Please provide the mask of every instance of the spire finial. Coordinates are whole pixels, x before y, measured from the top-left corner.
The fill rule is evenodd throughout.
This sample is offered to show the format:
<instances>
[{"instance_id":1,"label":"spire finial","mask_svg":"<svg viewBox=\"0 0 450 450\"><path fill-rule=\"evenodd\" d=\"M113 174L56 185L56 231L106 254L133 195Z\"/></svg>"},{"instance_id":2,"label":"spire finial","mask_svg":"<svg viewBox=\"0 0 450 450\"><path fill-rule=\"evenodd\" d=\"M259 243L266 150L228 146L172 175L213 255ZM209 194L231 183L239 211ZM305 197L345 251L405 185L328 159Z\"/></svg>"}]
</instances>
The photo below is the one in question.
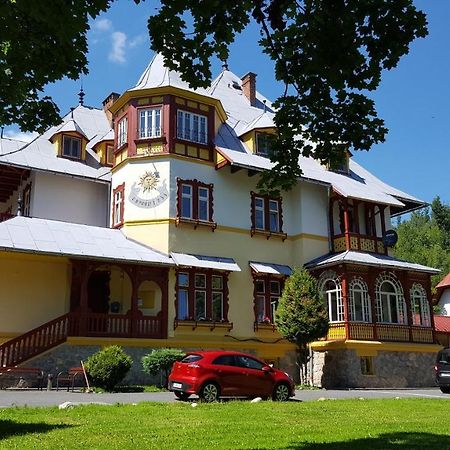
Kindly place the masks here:
<instances>
[{"instance_id":1,"label":"spire finial","mask_svg":"<svg viewBox=\"0 0 450 450\"><path fill-rule=\"evenodd\" d=\"M222 64L222 69L223 71L227 71L229 70L228 63L227 61L223 61Z\"/></svg>"},{"instance_id":2,"label":"spire finial","mask_svg":"<svg viewBox=\"0 0 450 450\"><path fill-rule=\"evenodd\" d=\"M78 94L79 98L79 105L84 106L84 100L85 94L83 90L83 86L81 81L81 86L80 90Z\"/></svg>"}]
</instances>

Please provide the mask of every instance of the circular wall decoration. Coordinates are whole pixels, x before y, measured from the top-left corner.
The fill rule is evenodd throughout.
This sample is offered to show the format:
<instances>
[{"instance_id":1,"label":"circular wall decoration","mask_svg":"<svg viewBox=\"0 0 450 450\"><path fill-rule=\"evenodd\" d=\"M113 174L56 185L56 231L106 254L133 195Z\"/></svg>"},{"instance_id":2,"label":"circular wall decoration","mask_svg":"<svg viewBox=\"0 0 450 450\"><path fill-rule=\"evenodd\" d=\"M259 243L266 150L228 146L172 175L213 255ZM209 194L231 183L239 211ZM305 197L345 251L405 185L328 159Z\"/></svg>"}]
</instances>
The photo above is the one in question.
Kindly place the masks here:
<instances>
[{"instance_id":1,"label":"circular wall decoration","mask_svg":"<svg viewBox=\"0 0 450 450\"><path fill-rule=\"evenodd\" d=\"M129 201L135 205L142 208L154 208L158 206L168 199L169 193L166 184L166 180L161 180L159 173L155 170L154 172L150 171L146 171L141 175L139 177L138 181L134 182L130 190Z\"/></svg>"}]
</instances>

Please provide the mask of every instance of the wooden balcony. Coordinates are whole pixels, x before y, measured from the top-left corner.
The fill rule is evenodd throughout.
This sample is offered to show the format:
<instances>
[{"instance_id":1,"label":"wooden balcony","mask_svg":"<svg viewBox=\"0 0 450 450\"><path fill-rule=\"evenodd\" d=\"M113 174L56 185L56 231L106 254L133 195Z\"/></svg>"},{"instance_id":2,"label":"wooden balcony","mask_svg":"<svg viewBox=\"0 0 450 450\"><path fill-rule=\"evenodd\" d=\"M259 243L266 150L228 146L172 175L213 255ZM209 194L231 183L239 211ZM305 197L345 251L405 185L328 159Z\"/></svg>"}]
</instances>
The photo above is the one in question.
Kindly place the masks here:
<instances>
[{"instance_id":1,"label":"wooden balcony","mask_svg":"<svg viewBox=\"0 0 450 450\"><path fill-rule=\"evenodd\" d=\"M340 322L338 323L330 323L327 340L342 340L346 339L372 341L402 342L421 343L434 343L433 329L429 327L413 326L396 324L392 324L352 322L346 323Z\"/></svg>"},{"instance_id":2,"label":"wooden balcony","mask_svg":"<svg viewBox=\"0 0 450 450\"><path fill-rule=\"evenodd\" d=\"M361 235L357 233L348 233L334 236L333 241L333 250L337 253L348 250L376 253L382 254L386 254L386 248L381 238L369 236Z\"/></svg>"}]
</instances>

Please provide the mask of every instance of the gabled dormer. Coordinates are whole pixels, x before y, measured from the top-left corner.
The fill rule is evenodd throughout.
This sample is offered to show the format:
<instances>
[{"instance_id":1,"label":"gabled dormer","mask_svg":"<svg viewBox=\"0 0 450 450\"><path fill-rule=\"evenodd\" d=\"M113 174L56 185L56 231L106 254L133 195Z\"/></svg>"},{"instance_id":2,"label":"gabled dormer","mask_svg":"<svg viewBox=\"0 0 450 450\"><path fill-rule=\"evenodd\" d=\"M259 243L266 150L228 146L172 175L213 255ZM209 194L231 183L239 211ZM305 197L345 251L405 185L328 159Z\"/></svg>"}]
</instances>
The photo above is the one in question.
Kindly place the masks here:
<instances>
[{"instance_id":1,"label":"gabled dormer","mask_svg":"<svg viewBox=\"0 0 450 450\"><path fill-rule=\"evenodd\" d=\"M54 133L50 136L49 140L54 144L56 152L58 156L70 159L84 161L86 160L86 146L89 140L87 136L73 118L70 118L67 122L63 123L60 127L56 129Z\"/></svg>"},{"instance_id":2,"label":"gabled dormer","mask_svg":"<svg viewBox=\"0 0 450 450\"><path fill-rule=\"evenodd\" d=\"M332 157L327 164L327 170L334 172L339 173L346 175L350 174L350 160L353 155L346 146L341 144L336 146L336 152Z\"/></svg>"},{"instance_id":3,"label":"gabled dormer","mask_svg":"<svg viewBox=\"0 0 450 450\"><path fill-rule=\"evenodd\" d=\"M114 166L115 161L114 152L114 131L110 130L95 143L92 148L98 156L101 164L107 166Z\"/></svg>"},{"instance_id":4,"label":"gabled dormer","mask_svg":"<svg viewBox=\"0 0 450 450\"><path fill-rule=\"evenodd\" d=\"M273 119L274 115L268 112L264 112L238 132L241 139L254 154L264 157L268 157L270 152L271 144L276 135L276 127Z\"/></svg>"}]
</instances>

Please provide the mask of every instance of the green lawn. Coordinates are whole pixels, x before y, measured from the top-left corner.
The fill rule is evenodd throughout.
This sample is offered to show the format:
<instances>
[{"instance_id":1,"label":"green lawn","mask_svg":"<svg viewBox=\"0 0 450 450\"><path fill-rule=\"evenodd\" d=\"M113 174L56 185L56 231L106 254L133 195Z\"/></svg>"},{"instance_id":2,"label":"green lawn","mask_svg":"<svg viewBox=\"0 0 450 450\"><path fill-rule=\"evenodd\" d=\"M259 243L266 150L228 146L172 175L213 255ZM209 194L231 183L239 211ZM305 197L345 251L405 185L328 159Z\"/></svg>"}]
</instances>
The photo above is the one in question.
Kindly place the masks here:
<instances>
[{"instance_id":1,"label":"green lawn","mask_svg":"<svg viewBox=\"0 0 450 450\"><path fill-rule=\"evenodd\" d=\"M0 449L151 449L205 449L212 448L235 449L249 449L360 450L376 449L383 450L450 450L450 402L446 400L410 399L383 399L379 400L331 400L305 403L299 402L278 403L270 402L251 403L234 401L214 404L199 404L195 408L189 403L178 402L171 404L146 403L137 405L91 406L76 407L70 410L59 410L55 408L22 408L0 409Z\"/></svg>"}]
</instances>

